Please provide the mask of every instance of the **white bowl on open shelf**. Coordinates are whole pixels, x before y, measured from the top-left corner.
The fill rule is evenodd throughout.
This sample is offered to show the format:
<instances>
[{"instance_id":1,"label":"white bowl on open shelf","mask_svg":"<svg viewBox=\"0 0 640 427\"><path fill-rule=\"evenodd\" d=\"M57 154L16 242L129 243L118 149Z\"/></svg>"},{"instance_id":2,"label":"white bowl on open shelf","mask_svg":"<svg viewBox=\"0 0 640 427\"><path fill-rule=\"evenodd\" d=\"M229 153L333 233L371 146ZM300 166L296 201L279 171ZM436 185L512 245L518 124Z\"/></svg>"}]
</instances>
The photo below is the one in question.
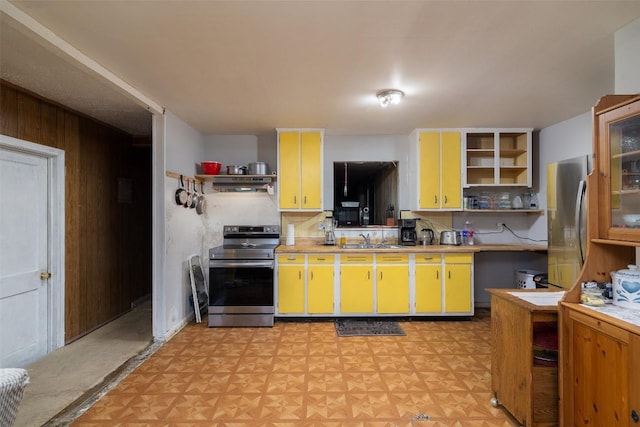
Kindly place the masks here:
<instances>
[{"instance_id":1,"label":"white bowl on open shelf","mask_svg":"<svg viewBox=\"0 0 640 427\"><path fill-rule=\"evenodd\" d=\"M623 221L625 225L630 226L640 227L640 214L627 214L622 216Z\"/></svg>"}]
</instances>

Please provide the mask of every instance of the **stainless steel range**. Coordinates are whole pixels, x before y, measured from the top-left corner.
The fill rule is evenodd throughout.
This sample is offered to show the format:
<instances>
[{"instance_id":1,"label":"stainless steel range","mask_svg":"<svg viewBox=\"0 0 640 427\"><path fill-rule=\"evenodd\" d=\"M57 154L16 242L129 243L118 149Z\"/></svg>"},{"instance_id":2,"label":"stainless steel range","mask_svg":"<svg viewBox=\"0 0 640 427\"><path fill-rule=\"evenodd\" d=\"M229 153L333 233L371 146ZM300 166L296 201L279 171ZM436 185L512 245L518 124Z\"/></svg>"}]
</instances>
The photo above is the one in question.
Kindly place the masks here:
<instances>
[{"instance_id":1,"label":"stainless steel range","mask_svg":"<svg viewBox=\"0 0 640 427\"><path fill-rule=\"evenodd\" d=\"M274 326L274 284L275 248L280 244L280 225L257 226L235 225L225 225L223 229L223 245L209 250L209 294L208 323L209 327L226 326Z\"/></svg>"}]
</instances>

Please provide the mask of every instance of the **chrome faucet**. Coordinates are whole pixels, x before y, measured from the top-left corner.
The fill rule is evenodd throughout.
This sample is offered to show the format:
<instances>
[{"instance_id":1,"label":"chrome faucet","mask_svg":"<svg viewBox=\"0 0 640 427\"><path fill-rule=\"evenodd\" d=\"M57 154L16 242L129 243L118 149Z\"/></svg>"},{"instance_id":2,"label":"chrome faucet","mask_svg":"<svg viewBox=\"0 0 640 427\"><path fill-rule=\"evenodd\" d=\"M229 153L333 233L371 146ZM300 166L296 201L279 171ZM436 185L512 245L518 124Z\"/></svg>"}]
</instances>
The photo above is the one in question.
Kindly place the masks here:
<instances>
[{"instance_id":1,"label":"chrome faucet","mask_svg":"<svg viewBox=\"0 0 640 427\"><path fill-rule=\"evenodd\" d=\"M362 233L359 234L359 235L364 238L366 246L367 245L371 244L370 243L370 236L369 234L365 235Z\"/></svg>"}]
</instances>

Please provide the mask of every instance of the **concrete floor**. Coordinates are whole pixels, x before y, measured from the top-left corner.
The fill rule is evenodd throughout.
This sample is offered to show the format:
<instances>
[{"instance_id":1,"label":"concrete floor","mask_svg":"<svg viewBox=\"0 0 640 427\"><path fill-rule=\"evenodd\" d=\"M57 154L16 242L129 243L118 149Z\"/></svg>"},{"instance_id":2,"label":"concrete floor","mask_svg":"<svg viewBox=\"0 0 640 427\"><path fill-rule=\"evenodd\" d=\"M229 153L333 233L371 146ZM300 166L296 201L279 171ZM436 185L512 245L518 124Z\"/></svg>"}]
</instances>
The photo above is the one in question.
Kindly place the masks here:
<instances>
[{"instance_id":1,"label":"concrete floor","mask_svg":"<svg viewBox=\"0 0 640 427\"><path fill-rule=\"evenodd\" d=\"M65 425L93 402L105 387L117 382L118 376L124 376L140 364L154 350L151 322L152 317L151 302L148 301L136 307L130 312L70 344L54 351L26 368L30 377L30 382L26 387L23 400L20 404L15 427L50 426Z\"/></svg>"}]
</instances>

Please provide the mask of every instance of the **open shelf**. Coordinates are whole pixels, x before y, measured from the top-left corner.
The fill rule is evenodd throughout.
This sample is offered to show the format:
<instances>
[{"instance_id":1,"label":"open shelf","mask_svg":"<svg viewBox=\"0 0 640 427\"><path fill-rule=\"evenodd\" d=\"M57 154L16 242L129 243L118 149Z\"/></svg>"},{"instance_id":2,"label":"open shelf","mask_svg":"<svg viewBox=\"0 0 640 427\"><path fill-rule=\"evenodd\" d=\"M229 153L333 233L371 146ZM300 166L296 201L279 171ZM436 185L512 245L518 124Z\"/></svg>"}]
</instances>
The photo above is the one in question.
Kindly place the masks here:
<instances>
[{"instance_id":1,"label":"open shelf","mask_svg":"<svg viewBox=\"0 0 640 427\"><path fill-rule=\"evenodd\" d=\"M520 130L514 131L498 129L494 131L475 131L471 130L466 133L465 146L465 169L466 175L465 186L531 186L531 130Z\"/></svg>"},{"instance_id":2,"label":"open shelf","mask_svg":"<svg viewBox=\"0 0 640 427\"><path fill-rule=\"evenodd\" d=\"M524 209L464 209L464 212L475 213L522 213L540 215L544 214L544 210Z\"/></svg>"}]
</instances>

